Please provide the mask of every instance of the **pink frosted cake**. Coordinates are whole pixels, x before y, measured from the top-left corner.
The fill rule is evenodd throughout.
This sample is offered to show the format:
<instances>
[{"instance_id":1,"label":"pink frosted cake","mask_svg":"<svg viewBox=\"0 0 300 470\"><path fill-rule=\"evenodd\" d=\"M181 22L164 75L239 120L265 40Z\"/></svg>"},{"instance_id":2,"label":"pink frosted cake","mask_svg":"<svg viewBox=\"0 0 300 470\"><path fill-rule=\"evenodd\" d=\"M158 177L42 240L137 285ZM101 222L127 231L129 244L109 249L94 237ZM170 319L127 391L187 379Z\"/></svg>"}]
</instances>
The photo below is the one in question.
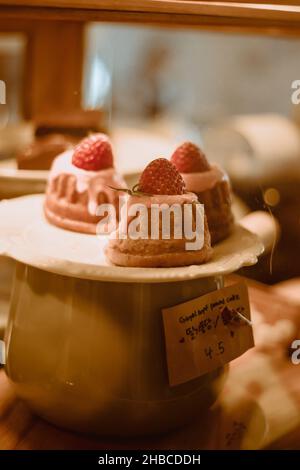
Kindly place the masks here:
<instances>
[{"instance_id":1,"label":"pink frosted cake","mask_svg":"<svg viewBox=\"0 0 300 470\"><path fill-rule=\"evenodd\" d=\"M202 151L195 145L189 142L186 142L176 149L171 158L172 162L180 173L185 183L187 191L191 191L197 195L198 199L204 206L210 231L212 244L222 240L229 235L233 226L233 217L231 207L231 190L229 180L226 174L221 168L216 165L210 165Z\"/></svg>"},{"instance_id":2,"label":"pink frosted cake","mask_svg":"<svg viewBox=\"0 0 300 470\"><path fill-rule=\"evenodd\" d=\"M120 193L109 187L126 188L126 184L123 179L116 171L113 165L113 155L111 145L107 136L103 134L95 134L86 138L77 145L74 150L68 150L57 157L52 164L47 187L44 208L45 215L49 222L62 228L78 232L94 234L98 223L101 219L96 213L97 207L103 203L109 203L114 205L118 216L118 202Z\"/></svg>"},{"instance_id":3,"label":"pink frosted cake","mask_svg":"<svg viewBox=\"0 0 300 470\"><path fill-rule=\"evenodd\" d=\"M192 223L195 227L196 211L200 206L195 194L185 192L185 185L182 178L172 163L162 157L151 162L142 173L138 186L138 193L127 196L127 203L122 209L120 220L120 228L127 233L131 223L134 222L135 216L129 210L135 205L141 205L146 208L146 216L142 219L139 227L146 237L137 238L122 237L113 232L106 251L106 255L112 263L122 266L151 267L162 267L183 266L203 263L209 260L211 256L210 236L206 219L204 217L203 242L200 248L188 250L186 246L187 240L184 235L178 239L175 235L174 213L170 217L170 237L166 240L162 235L162 217L158 218L158 222L155 227L150 211L153 205L160 205L164 204L167 208L175 204L182 209L184 205L189 205L191 209ZM156 236L152 235L156 228Z\"/></svg>"}]
</instances>

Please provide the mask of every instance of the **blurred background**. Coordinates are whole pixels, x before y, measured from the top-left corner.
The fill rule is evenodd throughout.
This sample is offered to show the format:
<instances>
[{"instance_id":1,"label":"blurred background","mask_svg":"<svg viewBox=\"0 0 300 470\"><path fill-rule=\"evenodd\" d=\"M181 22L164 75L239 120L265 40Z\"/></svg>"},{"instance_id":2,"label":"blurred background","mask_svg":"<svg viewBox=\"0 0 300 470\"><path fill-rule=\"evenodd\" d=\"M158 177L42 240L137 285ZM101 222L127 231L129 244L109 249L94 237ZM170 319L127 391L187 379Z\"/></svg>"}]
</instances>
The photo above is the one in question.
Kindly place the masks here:
<instances>
[{"instance_id":1,"label":"blurred background","mask_svg":"<svg viewBox=\"0 0 300 470\"><path fill-rule=\"evenodd\" d=\"M195 31L154 29L142 27L108 26L93 24L87 29L86 36L87 55L85 69L85 85L84 98L87 105L92 106L96 104L102 105L102 94L113 81L113 112L115 118L129 117L133 119L167 113L201 126L223 117L239 114L274 112L291 116L291 82L299 77L299 40L209 33ZM101 80L103 88L99 91L99 80ZM107 79L106 70L111 78Z\"/></svg>"}]
</instances>

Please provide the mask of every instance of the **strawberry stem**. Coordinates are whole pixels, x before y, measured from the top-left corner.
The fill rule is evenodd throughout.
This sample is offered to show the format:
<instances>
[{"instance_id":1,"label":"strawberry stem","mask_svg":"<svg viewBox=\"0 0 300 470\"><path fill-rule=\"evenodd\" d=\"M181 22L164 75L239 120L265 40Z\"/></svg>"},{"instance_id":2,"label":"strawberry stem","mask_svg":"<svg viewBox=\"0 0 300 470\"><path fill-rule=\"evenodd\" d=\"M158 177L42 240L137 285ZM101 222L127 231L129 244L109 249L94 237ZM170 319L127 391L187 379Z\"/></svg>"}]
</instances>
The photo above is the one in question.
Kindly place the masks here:
<instances>
[{"instance_id":1,"label":"strawberry stem","mask_svg":"<svg viewBox=\"0 0 300 470\"><path fill-rule=\"evenodd\" d=\"M146 193L143 192L138 190L139 185L137 184L135 185L134 185L132 189L122 188L116 188L112 186L108 185L105 185L108 187L113 190L117 191L124 192L132 196L134 195L137 196L152 196L152 194Z\"/></svg>"},{"instance_id":2,"label":"strawberry stem","mask_svg":"<svg viewBox=\"0 0 300 470\"><path fill-rule=\"evenodd\" d=\"M112 186L108 185L106 185L106 186L115 191L124 192L129 194L132 195L132 191L130 189L124 188L116 188Z\"/></svg>"}]
</instances>

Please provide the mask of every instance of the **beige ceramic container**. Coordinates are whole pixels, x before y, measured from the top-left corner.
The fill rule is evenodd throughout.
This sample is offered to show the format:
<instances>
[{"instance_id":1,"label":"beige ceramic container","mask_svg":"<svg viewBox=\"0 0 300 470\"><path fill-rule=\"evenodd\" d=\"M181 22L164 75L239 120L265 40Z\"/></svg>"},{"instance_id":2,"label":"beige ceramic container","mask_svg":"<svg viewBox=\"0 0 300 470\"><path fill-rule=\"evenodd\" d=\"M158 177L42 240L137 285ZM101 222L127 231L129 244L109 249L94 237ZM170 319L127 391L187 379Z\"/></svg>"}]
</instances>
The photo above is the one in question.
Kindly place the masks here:
<instances>
[{"instance_id":1,"label":"beige ceramic container","mask_svg":"<svg viewBox=\"0 0 300 470\"><path fill-rule=\"evenodd\" d=\"M217 279L211 278L170 283L115 283L79 279L58 275L19 263L17 267L6 339L7 357L6 371L15 387L17 394L25 400L33 410L51 422L74 430L113 435L150 434L169 430L198 417L215 401L224 377L224 370L220 369L179 386L169 387L168 379L161 308L188 300L216 289L219 285Z\"/></svg>"}]
</instances>

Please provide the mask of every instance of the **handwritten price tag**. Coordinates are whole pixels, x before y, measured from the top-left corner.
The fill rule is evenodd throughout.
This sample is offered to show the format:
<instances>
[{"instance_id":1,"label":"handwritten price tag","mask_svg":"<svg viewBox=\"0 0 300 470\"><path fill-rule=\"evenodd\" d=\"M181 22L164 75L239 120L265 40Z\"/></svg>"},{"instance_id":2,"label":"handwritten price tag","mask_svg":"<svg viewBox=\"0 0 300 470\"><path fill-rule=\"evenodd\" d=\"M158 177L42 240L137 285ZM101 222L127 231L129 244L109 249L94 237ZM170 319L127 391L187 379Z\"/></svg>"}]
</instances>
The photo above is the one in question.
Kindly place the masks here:
<instances>
[{"instance_id":1,"label":"handwritten price tag","mask_svg":"<svg viewBox=\"0 0 300 470\"><path fill-rule=\"evenodd\" d=\"M169 382L173 386L189 381L213 370L235 359L254 346L253 333L250 318L250 310L247 286L243 283L239 283L221 289L173 307L162 309L165 336Z\"/></svg>"}]
</instances>

